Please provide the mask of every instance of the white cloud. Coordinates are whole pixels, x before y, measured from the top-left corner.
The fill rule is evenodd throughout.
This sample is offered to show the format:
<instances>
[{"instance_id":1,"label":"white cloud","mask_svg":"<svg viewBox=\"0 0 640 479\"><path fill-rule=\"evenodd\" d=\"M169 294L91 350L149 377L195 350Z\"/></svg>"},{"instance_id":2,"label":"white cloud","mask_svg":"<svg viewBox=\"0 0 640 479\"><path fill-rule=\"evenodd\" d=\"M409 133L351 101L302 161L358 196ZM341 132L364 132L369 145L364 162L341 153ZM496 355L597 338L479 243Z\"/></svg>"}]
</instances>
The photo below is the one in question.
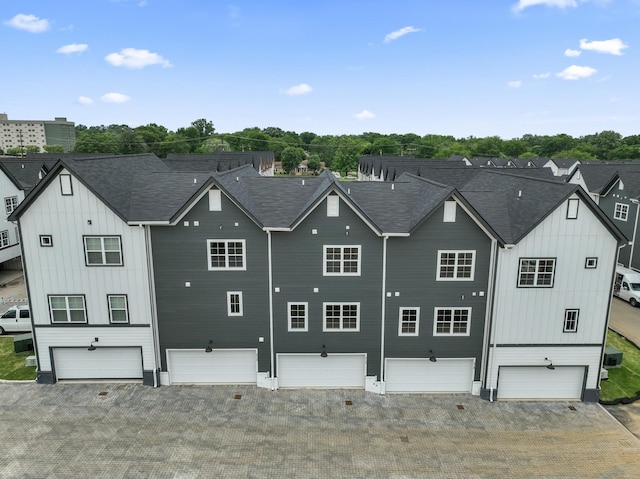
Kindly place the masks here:
<instances>
[{"instance_id":1,"label":"white cloud","mask_svg":"<svg viewBox=\"0 0 640 479\"><path fill-rule=\"evenodd\" d=\"M547 72L546 73L538 74L534 74L532 75L534 79L545 79L550 77L551 73Z\"/></svg>"},{"instance_id":2,"label":"white cloud","mask_svg":"<svg viewBox=\"0 0 640 479\"><path fill-rule=\"evenodd\" d=\"M518 80L516 81L511 81L507 83L508 87L513 88L520 88L518 87L522 86L522 81Z\"/></svg>"},{"instance_id":3,"label":"white cloud","mask_svg":"<svg viewBox=\"0 0 640 479\"><path fill-rule=\"evenodd\" d=\"M170 62L157 53L153 53L143 49L125 48L120 51L120 53L112 53L106 56L105 60L114 66L120 67L120 66L133 69L139 69L153 65L160 65L165 68L172 66Z\"/></svg>"},{"instance_id":4,"label":"white cloud","mask_svg":"<svg viewBox=\"0 0 640 479\"><path fill-rule=\"evenodd\" d=\"M93 99L84 96L80 96L77 100L78 103L84 105L89 105L94 103Z\"/></svg>"},{"instance_id":5,"label":"white cloud","mask_svg":"<svg viewBox=\"0 0 640 479\"><path fill-rule=\"evenodd\" d=\"M618 38L608 40L600 41L594 41L590 42L586 39L580 39L580 48L584 50L588 50L597 52L601 53L605 53L619 56L623 54L622 50L629 47L625 44Z\"/></svg>"},{"instance_id":6,"label":"white cloud","mask_svg":"<svg viewBox=\"0 0 640 479\"><path fill-rule=\"evenodd\" d=\"M50 26L48 19L41 19L34 15L28 14L17 14L10 20L3 22L7 25L14 28L27 31L33 33L40 33L49 30Z\"/></svg>"},{"instance_id":7,"label":"white cloud","mask_svg":"<svg viewBox=\"0 0 640 479\"><path fill-rule=\"evenodd\" d=\"M571 65L555 75L566 80L577 80L582 78L586 78L596 73L597 71L596 69L586 66Z\"/></svg>"},{"instance_id":8,"label":"white cloud","mask_svg":"<svg viewBox=\"0 0 640 479\"><path fill-rule=\"evenodd\" d=\"M412 27L414 26L407 26L386 35L384 39L384 43L389 43L401 37L411 33L419 32L422 30Z\"/></svg>"},{"instance_id":9,"label":"white cloud","mask_svg":"<svg viewBox=\"0 0 640 479\"><path fill-rule=\"evenodd\" d=\"M566 49L564 53L565 56L570 57L578 57L581 55L581 51L577 50L570 49Z\"/></svg>"},{"instance_id":10,"label":"white cloud","mask_svg":"<svg viewBox=\"0 0 640 479\"><path fill-rule=\"evenodd\" d=\"M87 50L89 45L85 44L69 44L61 47L57 50L56 51L57 53L66 54L77 53L81 53Z\"/></svg>"},{"instance_id":11,"label":"white cloud","mask_svg":"<svg viewBox=\"0 0 640 479\"><path fill-rule=\"evenodd\" d=\"M130 100L130 99L131 98L126 95L119 93L112 92L104 95L100 98L101 101L107 103L124 103Z\"/></svg>"},{"instance_id":12,"label":"white cloud","mask_svg":"<svg viewBox=\"0 0 640 479\"><path fill-rule=\"evenodd\" d=\"M570 7L577 7L577 0L519 0L517 4L512 7L513 11L518 12L523 10L529 7L539 5L543 5L551 7L565 8Z\"/></svg>"},{"instance_id":13,"label":"white cloud","mask_svg":"<svg viewBox=\"0 0 640 479\"><path fill-rule=\"evenodd\" d=\"M285 90L281 90L281 93L292 96L297 96L311 93L313 89L310 85L305 83L301 83L301 84L293 86Z\"/></svg>"},{"instance_id":14,"label":"white cloud","mask_svg":"<svg viewBox=\"0 0 640 479\"><path fill-rule=\"evenodd\" d=\"M370 111L365 109L358 113L354 115L354 118L359 119L357 120L362 120L375 118L375 114L374 114Z\"/></svg>"}]
</instances>

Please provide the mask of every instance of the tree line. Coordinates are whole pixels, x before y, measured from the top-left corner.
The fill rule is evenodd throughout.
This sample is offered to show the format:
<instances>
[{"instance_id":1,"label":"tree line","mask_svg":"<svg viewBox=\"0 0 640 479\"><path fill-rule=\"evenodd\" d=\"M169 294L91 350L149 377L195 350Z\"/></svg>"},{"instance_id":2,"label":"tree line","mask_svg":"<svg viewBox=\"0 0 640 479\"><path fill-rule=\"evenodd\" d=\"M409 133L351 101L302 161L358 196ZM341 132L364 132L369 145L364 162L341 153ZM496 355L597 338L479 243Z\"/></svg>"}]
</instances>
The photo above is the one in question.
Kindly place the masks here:
<instances>
[{"instance_id":1,"label":"tree line","mask_svg":"<svg viewBox=\"0 0 640 479\"><path fill-rule=\"evenodd\" d=\"M260 128L254 127L231 133L217 133L211 121L203 118L194 121L188 126L172 131L154 123L133 128L126 125L93 126L77 125L75 153L90 153L133 154L151 152L163 158L169 153L213 153L223 151L274 151L276 161L282 161L285 171L290 171L305 159L311 162L308 166L310 170L320 169L320 161L335 171L345 172L357 169L358 157L362 155L414 156L421 158L448 158L454 155L469 157L498 157L521 158L540 157L559 158L563 157L590 160L622 161L640 158L640 135L623 136L614 131L605 131L576 138L566 134L548 135L526 134L519 138L504 140L497 136L457 138L448 135L386 134L367 132L357 135L320 135L310 132L297 133L276 127Z\"/></svg>"}]
</instances>

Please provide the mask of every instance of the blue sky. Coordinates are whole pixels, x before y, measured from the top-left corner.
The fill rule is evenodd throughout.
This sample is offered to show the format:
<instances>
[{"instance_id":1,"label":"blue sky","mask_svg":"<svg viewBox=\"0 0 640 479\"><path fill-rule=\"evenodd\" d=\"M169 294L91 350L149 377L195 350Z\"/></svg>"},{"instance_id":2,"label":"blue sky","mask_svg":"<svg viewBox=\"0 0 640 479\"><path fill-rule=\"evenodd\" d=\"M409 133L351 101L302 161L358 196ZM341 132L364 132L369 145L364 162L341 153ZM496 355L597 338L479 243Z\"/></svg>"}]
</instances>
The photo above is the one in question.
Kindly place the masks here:
<instances>
[{"instance_id":1,"label":"blue sky","mask_svg":"<svg viewBox=\"0 0 640 479\"><path fill-rule=\"evenodd\" d=\"M174 130L202 117L213 122L217 132L234 132L244 128L276 126L286 130L324 134L357 134L368 131L383 133L447 134L459 137L497 135L506 140L528 134L569 134L576 137L610 129L625 135L640 134L640 28L640 0L271 0L240 0L231 2L212 0L25 0L1 3L0 28L4 68L0 91L0 110L13 119L51 120L58 115L82 125L126 124L132 127L155 122Z\"/></svg>"}]
</instances>

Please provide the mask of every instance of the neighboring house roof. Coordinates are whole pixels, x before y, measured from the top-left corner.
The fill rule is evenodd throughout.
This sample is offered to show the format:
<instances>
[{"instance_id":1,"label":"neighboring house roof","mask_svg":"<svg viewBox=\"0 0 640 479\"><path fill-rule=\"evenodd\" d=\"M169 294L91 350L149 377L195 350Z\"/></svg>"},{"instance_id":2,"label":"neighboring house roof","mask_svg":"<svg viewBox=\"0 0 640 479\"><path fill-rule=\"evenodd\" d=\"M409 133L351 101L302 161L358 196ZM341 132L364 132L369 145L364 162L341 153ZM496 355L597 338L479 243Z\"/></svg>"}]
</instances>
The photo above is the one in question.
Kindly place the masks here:
<instances>
[{"instance_id":1,"label":"neighboring house roof","mask_svg":"<svg viewBox=\"0 0 640 479\"><path fill-rule=\"evenodd\" d=\"M568 158L553 158L552 161L554 162L556 166L560 168L567 169L572 167L577 164L579 164L582 162L578 159Z\"/></svg>"},{"instance_id":2,"label":"neighboring house roof","mask_svg":"<svg viewBox=\"0 0 640 479\"><path fill-rule=\"evenodd\" d=\"M614 163L582 162L568 179L573 178L573 176L579 173L587 186L589 192L601 195L606 193L619 176L626 188L628 186L633 187L639 183L626 175L640 171L640 164L634 163Z\"/></svg>"},{"instance_id":3,"label":"neighboring house roof","mask_svg":"<svg viewBox=\"0 0 640 479\"><path fill-rule=\"evenodd\" d=\"M41 172L45 173L49 171L50 167L47 163L41 159L36 159L24 158L20 159L12 158L4 158L0 160L0 168L5 174L14 184L19 189L28 192L35 187L41 179Z\"/></svg>"},{"instance_id":4,"label":"neighboring house roof","mask_svg":"<svg viewBox=\"0 0 640 479\"><path fill-rule=\"evenodd\" d=\"M270 151L250 151L248 152L222 152L207 154L179 154L169 153L166 159L161 160L171 169L177 171L202 171L221 172L230 170L248 164L259 171L261 166L270 165L274 164L274 152Z\"/></svg>"}]
</instances>

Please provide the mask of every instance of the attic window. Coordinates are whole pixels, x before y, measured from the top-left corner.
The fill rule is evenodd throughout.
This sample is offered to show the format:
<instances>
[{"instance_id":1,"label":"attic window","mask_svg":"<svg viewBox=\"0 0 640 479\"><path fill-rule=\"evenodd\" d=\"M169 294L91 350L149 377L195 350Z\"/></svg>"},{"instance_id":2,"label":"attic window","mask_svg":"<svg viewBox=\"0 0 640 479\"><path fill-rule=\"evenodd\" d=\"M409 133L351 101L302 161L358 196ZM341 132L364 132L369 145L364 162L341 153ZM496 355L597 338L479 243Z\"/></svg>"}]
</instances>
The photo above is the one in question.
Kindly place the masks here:
<instances>
[{"instance_id":1,"label":"attic window","mask_svg":"<svg viewBox=\"0 0 640 479\"><path fill-rule=\"evenodd\" d=\"M217 189L211 189L209 192L209 211L221 211L222 207L221 202L221 191Z\"/></svg>"},{"instance_id":2,"label":"attic window","mask_svg":"<svg viewBox=\"0 0 640 479\"><path fill-rule=\"evenodd\" d=\"M53 245L52 236L50 235L40 235L40 246L43 247L52 247Z\"/></svg>"},{"instance_id":3,"label":"attic window","mask_svg":"<svg viewBox=\"0 0 640 479\"><path fill-rule=\"evenodd\" d=\"M443 222L456 222L456 202L452 200L449 200L444 202L444 213Z\"/></svg>"},{"instance_id":4,"label":"attic window","mask_svg":"<svg viewBox=\"0 0 640 479\"><path fill-rule=\"evenodd\" d=\"M577 219L578 214L579 200L575 198L572 198L568 200L567 209L567 219Z\"/></svg>"},{"instance_id":5,"label":"attic window","mask_svg":"<svg viewBox=\"0 0 640 479\"><path fill-rule=\"evenodd\" d=\"M332 195L327 197L327 217L338 217L339 215L339 197L336 195Z\"/></svg>"},{"instance_id":6,"label":"attic window","mask_svg":"<svg viewBox=\"0 0 640 479\"><path fill-rule=\"evenodd\" d=\"M73 195L72 181L71 176L70 174L61 174L60 177L61 194L65 196L68 196Z\"/></svg>"}]
</instances>

